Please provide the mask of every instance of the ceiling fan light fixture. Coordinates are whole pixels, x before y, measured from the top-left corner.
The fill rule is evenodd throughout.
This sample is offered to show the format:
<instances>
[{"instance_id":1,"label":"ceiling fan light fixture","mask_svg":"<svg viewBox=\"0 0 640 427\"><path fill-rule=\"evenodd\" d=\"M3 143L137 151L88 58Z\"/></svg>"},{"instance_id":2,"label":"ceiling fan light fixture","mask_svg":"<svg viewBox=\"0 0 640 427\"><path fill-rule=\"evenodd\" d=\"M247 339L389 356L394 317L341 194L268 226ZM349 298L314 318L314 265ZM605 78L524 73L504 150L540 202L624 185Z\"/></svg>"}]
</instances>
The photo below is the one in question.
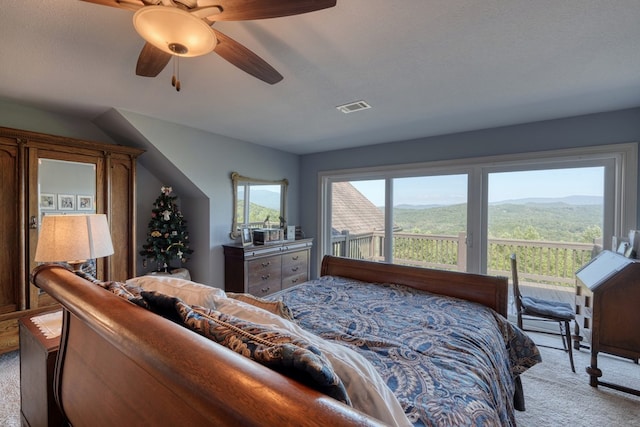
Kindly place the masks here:
<instances>
[{"instance_id":1,"label":"ceiling fan light fixture","mask_svg":"<svg viewBox=\"0 0 640 427\"><path fill-rule=\"evenodd\" d=\"M208 24L201 19L180 8L164 6L147 6L138 10L133 17L133 23L136 30L142 38L159 49L176 56L193 57L208 54L215 49L217 42L216 36Z\"/></svg>"}]
</instances>

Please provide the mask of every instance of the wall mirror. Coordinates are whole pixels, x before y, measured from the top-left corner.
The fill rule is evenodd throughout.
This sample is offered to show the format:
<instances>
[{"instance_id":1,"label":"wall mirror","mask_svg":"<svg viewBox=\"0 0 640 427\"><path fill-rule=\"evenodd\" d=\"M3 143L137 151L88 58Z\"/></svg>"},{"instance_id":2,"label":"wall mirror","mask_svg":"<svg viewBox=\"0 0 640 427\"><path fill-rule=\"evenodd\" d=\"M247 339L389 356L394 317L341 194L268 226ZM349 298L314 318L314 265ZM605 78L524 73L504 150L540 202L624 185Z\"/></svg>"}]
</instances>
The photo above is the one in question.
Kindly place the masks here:
<instances>
[{"instance_id":1,"label":"wall mirror","mask_svg":"<svg viewBox=\"0 0 640 427\"><path fill-rule=\"evenodd\" d=\"M84 163L61 160L40 158L38 172L38 193L39 221L41 222L43 216L49 214L91 214L96 213L96 165L92 163Z\"/></svg>"},{"instance_id":2,"label":"wall mirror","mask_svg":"<svg viewBox=\"0 0 640 427\"><path fill-rule=\"evenodd\" d=\"M29 219L29 265L32 270L36 265L34 259L42 218L46 215L85 214L92 214L97 212L97 184L98 176L96 163L37 157L37 174L32 174L30 178L30 190L33 194L33 206L29 210L30 214ZM48 305L52 302L49 297L31 284L30 289L31 308Z\"/></svg>"},{"instance_id":3,"label":"wall mirror","mask_svg":"<svg viewBox=\"0 0 640 427\"><path fill-rule=\"evenodd\" d=\"M234 171L231 175L233 190L233 213L232 230L229 236L233 239L240 237L240 227L259 228L265 226L280 227L280 218L286 219L286 206L288 179L276 180L267 180L245 177Z\"/></svg>"}]
</instances>

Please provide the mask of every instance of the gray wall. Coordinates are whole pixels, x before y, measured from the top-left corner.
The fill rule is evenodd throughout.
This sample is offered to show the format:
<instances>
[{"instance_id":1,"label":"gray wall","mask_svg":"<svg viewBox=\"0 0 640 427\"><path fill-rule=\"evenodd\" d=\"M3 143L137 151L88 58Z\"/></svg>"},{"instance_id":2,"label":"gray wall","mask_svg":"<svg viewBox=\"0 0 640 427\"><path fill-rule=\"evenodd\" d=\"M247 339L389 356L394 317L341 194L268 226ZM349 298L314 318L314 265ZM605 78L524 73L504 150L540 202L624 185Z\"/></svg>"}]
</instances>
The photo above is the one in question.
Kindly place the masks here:
<instances>
[{"instance_id":1,"label":"gray wall","mask_svg":"<svg viewBox=\"0 0 640 427\"><path fill-rule=\"evenodd\" d=\"M326 152L301 156L300 170L301 194L300 200L301 212L301 225L308 236L317 238L318 230L318 173L323 171L404 164L519 153L640 141L640 108L597 114L461 133L358 148ZM314 264L312 266L313 274L317 274ZM317 256L314 250L313 259Z\"/></svg>"},{"instance_id":2,"label":"gray wall","mask_svg":"<svg viewBox=\"0 0 640 427\"><path fill-rule=\"evenodd\" d=\"M231 172L236 171L245 176L275 180L286 178L291 182L288 194L288 221L295 224L298 220L299 168L298 156L292 154L170 123L126 111L112 111L108 117L99 119L102 129L119 127L119 134L130 143L149 149L151 155L155 150L170 162L159 169L152 165L147 166L164 185L172 185L178 192L182 202L181 209L187 220L193 249L200 253L193 255L193 263L187 266L191 271L194 280L224 288L224 262L222 245L234 242L230 238L232 215L232 189L230 177ZM160 188L149 188L141 183L137 190L139 195L147 191L156 197ZM177 177L178 187L171 182L173 166L182 176Z\"/></svg>"},{"instance_id":3,"label":"gray wall","mask_svg":"<svg viewBox=\"0 0 640 427\"><path fill-rule=\"evenodd\" d=\"M268 179L289 178L288 223L301 226L307 236L317 238L318 204L318 173L322 171L434 161L640 141L640 108L490 129L300 156L122 111L114 111L104 117L91 121L48 112L13 103L0 101L0 125L60 135L143 147L148 151L140 159L138 186L138 247L144 240L149 212L161 185L171 185L177 189L181 208L188 221L192 244L196 251L188 267L193 270L193 279L222 287L224 274L222 244L228 243L232 213L230 171L237 171L244 175ZM313 275L317 272L314 264Z\"/></svg>"},{"instance_id":4,"label":"gray wall","mask_svg":"<svg viewBox=\"0 0 640 427\"><path fill-rule=\"evenodd\" d=\"M278 179L287 178L290 182L288 197L288 222L294 224L299 223L299 165L298 156L280 151L127 112L117 111L91 121L54 113L0 100L0 126L34 131L63 136L134 146L141 146L149 151L140 157L138 168L137 197L137 238L139 251L146 235L149 213L162 185L172 185L179 200L179 205L187 221L194 254L188 265L194 280L220 287L224 287L224 262L221 244L233 243L230 237L232 214L232 191L230 172L236 171L246 176L267 179ZM145 155L154 161L145 163ZM139 259L138 268L142 267Z\"/></svg>"}]
</instances>

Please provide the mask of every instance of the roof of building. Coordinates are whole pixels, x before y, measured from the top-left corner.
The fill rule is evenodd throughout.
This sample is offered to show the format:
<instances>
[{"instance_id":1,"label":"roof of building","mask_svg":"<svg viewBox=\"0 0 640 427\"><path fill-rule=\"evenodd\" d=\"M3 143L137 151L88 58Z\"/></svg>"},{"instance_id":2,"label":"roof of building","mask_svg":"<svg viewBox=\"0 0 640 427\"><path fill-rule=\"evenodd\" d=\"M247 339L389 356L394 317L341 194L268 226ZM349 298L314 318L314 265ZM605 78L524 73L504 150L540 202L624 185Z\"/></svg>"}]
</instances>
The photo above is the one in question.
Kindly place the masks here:
<instances>
[{"instance_id":1,"label":"roof of building","mask_svg":"<svg viewBox=\"0 0 640 427\"><path fill-rule=\"evenodd\" d=\"M377 207L351 184L348 182L336 182L332 184L332 232L336 235L348 230L350 234L357 234L370 232L384 229L384 213L382 209Z\"/></svg>"}]
</instances>

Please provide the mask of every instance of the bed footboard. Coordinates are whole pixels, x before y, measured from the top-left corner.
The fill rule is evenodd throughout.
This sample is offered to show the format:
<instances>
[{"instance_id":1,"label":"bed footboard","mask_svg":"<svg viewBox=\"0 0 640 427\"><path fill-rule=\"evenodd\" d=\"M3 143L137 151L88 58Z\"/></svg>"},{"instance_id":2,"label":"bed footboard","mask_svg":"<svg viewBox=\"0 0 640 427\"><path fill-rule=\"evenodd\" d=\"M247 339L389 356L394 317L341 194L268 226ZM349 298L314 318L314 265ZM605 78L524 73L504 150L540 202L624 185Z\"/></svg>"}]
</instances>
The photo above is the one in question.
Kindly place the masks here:
<instances>
[{"instance_id":1,"label":"bed footboard","mask_svg":"<svg viewBox=\"0 0 640 427\"><path fill-rule=\"evenodd\" d=\"M273 425L318 426L334 425L347 426L381 426L377 421L339 402L256 363L88 282L62 267L47 265L34 270L32 281L62 304L65 309L62 338L56 369L55 392L57 400L69 422L76 427L89 426L140 425L256 426Z\"/></svg>"}]
</instances>

